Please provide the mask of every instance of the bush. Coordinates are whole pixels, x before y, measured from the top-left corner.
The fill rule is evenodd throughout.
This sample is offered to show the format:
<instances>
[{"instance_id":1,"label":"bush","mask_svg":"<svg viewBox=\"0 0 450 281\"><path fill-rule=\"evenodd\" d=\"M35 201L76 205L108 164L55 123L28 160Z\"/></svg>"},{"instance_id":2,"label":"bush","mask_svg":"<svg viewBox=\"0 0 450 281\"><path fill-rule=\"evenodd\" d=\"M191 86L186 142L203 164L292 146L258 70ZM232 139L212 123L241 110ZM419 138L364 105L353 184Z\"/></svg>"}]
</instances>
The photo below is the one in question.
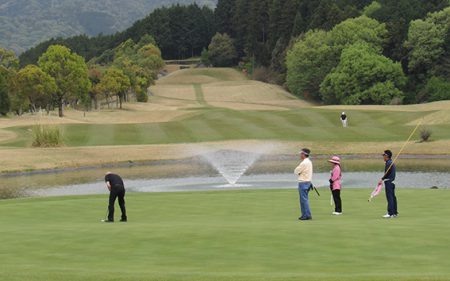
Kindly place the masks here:
<instances>
[{"instance_id":1,"label":"bush","mask_svg":"<svg viewBox=\"0 0 450 281\"><path fill-rule=\"evenodd\" d=\"M236 60L238 56L235 47L231 38L228 34L223 34L217 33L212 39L210 44L208 48L208 56L210 61L213 66L218 67L229 67L234 65Z\"/></svg>"},{"instance_id":2,"label":"bush","mask_svg":"<svg viewBox=\"0 0 450 281\"><path fill-rule=\"evenodd\" d=\"M253 63L248 61L241 61L240 63L239 61L238 68L248 77L252 77L254 69L253 68Z\"/></svg>"},{"instance_id":3,"label":"bush","mask_svg":"<svg viewBox=\"0 0 450 281\"><path fill-rule=\"evenodd\" d=\"M427 142L430 138L432 134L432 131L431 130L427 128L423 128L420 132L421 143L422 142Z\"/></svg>"},{"instance_id":4,"label":"bush","mask_svg":"<svg viewBox=\"0 0 450 281\"><path fill-rule=\"evenodd\" d=\"M283 85L285 81L285 76L270 69L271 68L263 67L259 67L254 69L253 78L255 80L267 83L279 85Z\"/></svg>"},{"instance_id":5,"label":"bush","mask_svg":"<svg viewBox=\"0 0 450 281\"><path fill-rule=\"evenodd\" d=\"M390 105L402 105L403 103L403 99L399 97L395 97L391 100Z\"/></svg>"},{"instance_id":6,"label":"bush","mask_svg":"<svg viewBox=\"0 0 450 281\"><path fill-rule=\"evenodd\" d=\"M373 2L364 8L363 13L365 16L375 18L374 16L382 7L383 6L379 3L380 2L374 1Z\"/></svg>"},{"instance_id":7,"label":"bush","mask_svg":"<svg viewBox=\"0 0 450 281\"><path fill-rule=\"evenodd\" d=\"M203 65L208 67L211 66L211 63L208 50L204 49L203 50L201 54L201 62Z\"/></svg>"},{"instance_id":8,"label":"bush","mask_svg":"<svg viewBox=\"0 0 450 281\"><path fill-rule=\"evenodd\" d=\"M32 146L35 147L57 147L62 145L63 141L62 134L59 127L54 126L42 125L37 125L33 127L32 131L33 137L33 141Z\"/></svg>"},{"instance_id":9,"label":"bush","mask_svg":"<svg viewBox=\"0 0 450 281\"><path fill-rule=\"evenodd\" d=\"M136 90L136 98L137 102L141 102L145 103L148 102L148 95L147 90L144 90L139 88L139 89Z\"/></svg>"},{"instance_id":10,"label":"bush","mask_svg":"<svg viewBox=\"0 0 450 281\"><path fill-rule=\"evenodd\" d=\"M270 81L271 72L268 68L264 67L257 67L259 68L255 68L253 74L253 79L258 81L265 82L267 82L266 83Z\"/></svg>"},{"instance_id":11,"label":"bush","mask_svg":"<svg viewBox=\"0 0 450 281\"><path fill-rule=\"evenodd\" d=\"M428 82L425 88L426 94L429 96L428 101L450 100L450 81L440 77L432 77Z\"/></svg>"},{"instance_id":12,"label":"bush","mask_svg":"<svg viewBox=\"0 0 450 281\"><path fill-rule=\"evenodd\" d=\"M26 194L24 190L12 187L8 187L2 186L0 188L0 200L3 199L9 199L20 198L26 196Z\"/></svg>"}]
</instances>

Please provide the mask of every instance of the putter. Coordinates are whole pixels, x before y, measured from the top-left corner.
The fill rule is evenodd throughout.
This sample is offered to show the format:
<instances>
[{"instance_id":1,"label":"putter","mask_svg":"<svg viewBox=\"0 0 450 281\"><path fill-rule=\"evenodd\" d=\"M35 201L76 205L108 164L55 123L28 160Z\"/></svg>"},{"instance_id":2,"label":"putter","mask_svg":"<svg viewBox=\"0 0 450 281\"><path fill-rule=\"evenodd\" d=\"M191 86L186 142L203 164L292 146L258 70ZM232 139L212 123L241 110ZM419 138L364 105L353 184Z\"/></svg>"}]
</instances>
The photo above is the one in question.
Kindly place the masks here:
<instances>
[{"instance_id":1,"label":"putter","mask_svg":"<svg viewBox=\"0 0 450 281\"><path fill-rule=\"evenodd\" d=\"M333 196L331 193L330 200L330 206L333 206Z\"/></svg>"},{"instance_id":2,"label":"putter","mask_svg":"<svg viewBox=\"0 0 450 281\"><path fill-rule=\"evenodd\" d=\"M104 219L101 220L101 222L103 222L107 221L108 218L107 217L109 213L109 211L108 209L105 215Z\"/></svg>"},{"instance_id":3,"label":"putter","mask_svg":"<svg viewBox=\"0 0 450 281\"><path fill-rule=\"evenodd\" d=\"M312 188L313 190L314 188L314 191L318 194L316 195L320 196L320 194L317 189L313 184L311 184Z\"/></svg>"}]
</instances>

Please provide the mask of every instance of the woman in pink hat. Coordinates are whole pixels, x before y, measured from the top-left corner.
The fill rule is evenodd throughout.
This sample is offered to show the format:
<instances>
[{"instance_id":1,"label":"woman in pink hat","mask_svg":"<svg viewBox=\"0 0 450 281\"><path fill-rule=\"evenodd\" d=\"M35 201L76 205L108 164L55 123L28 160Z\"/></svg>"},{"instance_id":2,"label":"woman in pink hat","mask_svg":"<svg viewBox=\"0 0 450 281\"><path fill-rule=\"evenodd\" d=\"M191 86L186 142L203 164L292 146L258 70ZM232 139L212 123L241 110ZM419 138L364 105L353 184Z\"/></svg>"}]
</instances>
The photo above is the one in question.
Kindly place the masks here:
<instances>
[{"instance_id":1,"label":"woman in pink hat","mask_svg":"<svg viewBox=\"0 0 450 281\"><path fill-rule=\"evenodd\" d=\"M335 211L331 214L336 215L341 215L342 213L342 204L340 195L341 187L341 179L342 177L340 163L340 159L338 156L334 156L329 160L328 160L333 166L333 168L331 172L331 176L329 180L330 184L330 188L333 196L335 207Z\"/></svg>"}]
</instances>

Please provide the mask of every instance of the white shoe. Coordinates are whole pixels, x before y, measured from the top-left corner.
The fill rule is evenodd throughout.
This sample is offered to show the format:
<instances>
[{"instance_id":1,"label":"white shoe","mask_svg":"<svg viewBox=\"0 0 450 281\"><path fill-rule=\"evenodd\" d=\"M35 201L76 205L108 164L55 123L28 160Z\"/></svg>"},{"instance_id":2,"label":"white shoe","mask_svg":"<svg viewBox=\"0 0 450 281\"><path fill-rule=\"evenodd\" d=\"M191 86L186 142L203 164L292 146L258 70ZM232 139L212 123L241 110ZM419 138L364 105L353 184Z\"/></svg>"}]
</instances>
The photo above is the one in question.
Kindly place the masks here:
<instances>
[{"instance_id":1,"label":"white shoe","mask_svg":"<svg viewBox=\"0 0 450 281\"><path fill-rule=\"evenodd\" d=\"M342 212L333 212L332 215L338 215L336 216L342 215Z\"/></svg>"},{"instance_id":2,"label":"white shoe","mask_svg":"<svg viewBox=\"0 0 450 281\"><path fill-rule=\"evenodd\" d=\"M388 214L387 214L382 217L384 218L392 218L395 216L392 216Z\"/></svg>"}]
</instances>

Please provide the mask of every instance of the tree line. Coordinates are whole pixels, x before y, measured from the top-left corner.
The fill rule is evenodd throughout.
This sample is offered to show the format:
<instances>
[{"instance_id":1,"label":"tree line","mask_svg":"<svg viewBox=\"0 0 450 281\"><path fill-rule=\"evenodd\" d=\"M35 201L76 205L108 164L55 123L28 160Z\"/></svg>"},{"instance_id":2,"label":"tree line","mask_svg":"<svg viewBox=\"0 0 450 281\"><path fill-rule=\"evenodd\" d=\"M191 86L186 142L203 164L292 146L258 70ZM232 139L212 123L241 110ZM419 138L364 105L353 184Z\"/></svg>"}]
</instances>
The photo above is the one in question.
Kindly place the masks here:
<instances>
[{"instance_id":1,"label":"tree line","mask_svg":"<svg viewBox=\"0 0 450 281\"><path fill-rule=\"evenodd\" d=\"M299 37L287 53L287 86L294 93L298 95L308 97L330 104L389 104L412 103L450 99L450 8L428 14L425 18L411 21L404 41L398 49L388 49L389 44L393 42L389 36L389 29L387 24L377 21L373 16L382 8L378 2L374 2L364 10L364 15L343 21L335 26L329 31L321 30L311 30ZM396 61L397 52L405 52Z\"/></svg>"},{"instance_id":2,"label":"tree line","mask_svg":"<svg viewBox=\"0 0 450 281\"><path fill-rule=\"evenodd\" d=\"M64 115L63 110L65 105L70 105L88 110L93 107L97 110L99 101L105 99L109 108L112 97L116 97L117 107L122 108L122 103L128 101L131 95L135 96L137 101L146 102L148 98L147 89L155 81L160 70L165 65L160 52L153 37L145 35L136 43L129 39L103 55L110 56L107 63L97 64L104 58L101 56L87 63L84 58L65 46L59 45L51 45L38 59L37 64L29 64L22 68L19 67L19 60L12 51L8 51L0 48L0 114L5 115L9 112L13 112L20 116L25 110L33 112L42 109L49 111L54 108L58 109L60 118Z\"/></svg>"},{"instance_id":3,"label":"tree line","mask_svg":"<svg viewBox=\"0 0 450 281\"><path fill-rule=\"evenodd\" d=\"M409 103L448 99L450 57L448 0L316 0L219 0L215 10L194 4L186 6L175 5L158 9L126 30L115 35L92 37L81 36L64 39L51 39L20 55L22 64L34 63L49 45L56 43L68 46L87 59L101 57L98 63L112 63L112 48L130 39L137 41L145 34L153 35L165 59L181 59L200 55L205 63L220 66L239 65L253 75L254 70L264 69L266 79L285 86L296 95L325 103ZM359 72L353 72L352 68L358 68Z\"/></svg>"},{"instance_id":4,"label":"tree line","mask_svg":"<svg viewBox=\"0 0 450 281\"><path fill-rule=\"evenodd\" d=\"M84 35L80 35L68 38L53 38L42 43L21 54L20 59L21 65L24 65L36 63L40 55L51 45L57 44L66 46L85 58L88 61L103 54L106 50L111 50L129 39L131 39L137 42L142 37L147 34L151 35L156 41L163 54L164 59L182 59L200 55L201 52L209 43L216 30L214 11L207 6L201 7L196 4L189 5L176 5L156 9L145 18L134 23L130 28L112 35L102 35L91 37Z\"/></svg>"}]
</instances>

